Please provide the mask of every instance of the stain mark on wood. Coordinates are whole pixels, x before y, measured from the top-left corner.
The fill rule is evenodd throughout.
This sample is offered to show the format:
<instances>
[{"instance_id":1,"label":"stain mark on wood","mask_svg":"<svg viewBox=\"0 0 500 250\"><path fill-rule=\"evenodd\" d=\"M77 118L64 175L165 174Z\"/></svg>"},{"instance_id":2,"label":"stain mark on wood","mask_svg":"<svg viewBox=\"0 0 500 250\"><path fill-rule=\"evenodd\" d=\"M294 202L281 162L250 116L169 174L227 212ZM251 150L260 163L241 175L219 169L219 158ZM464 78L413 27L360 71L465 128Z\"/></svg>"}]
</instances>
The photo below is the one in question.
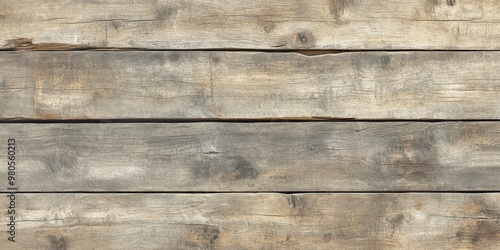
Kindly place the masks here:
<instances>
[{"instance_id":1,"label":"stain mark on wood","mask_svg":"<svg viewBox=\"0 0 500 250\"><path fill-rule=\"evenodd\" d=\"M323 241L326 243L328 243L332 241L333 237L333 233L327 233L323 234Z\"/></svg>"},{"instance_id":2,"label":"stain mark on wood","mask_svg":"<svg viewBox=\"0 0 500 250\"><path fill-rule=\"evenodd\" d=\"M201 248L206 249L214 249L220 236L220 231L219 227L215 225L201 224L193 224L191 229L189 237L187 239L186 245L189 247Z\"/></svg>"},{"instance_id":3,"label":"stain mark on wood","mask_svg":"<svg viewBox=\"0 0 500 250\"><path fill-rule=\"evenodd\" d=\"M398 178L416 182L429 181L437 178L439 174L438 168L439 164L439 157L433 146L437 144L432 139L424 135L421 135L417 138L406 138L408 139L397 138L392 142L390 142L388 150L376 156L383 158L376 161L382 165L389 164L395 167L395 168L384 174L391 175L391 173L396 174Z\"/></svg>"},{"instance_id":4,"label":"stain mark on wood","mask_svg":"<svg viewBox=\"0 0 500 250\"><path fill-rule=\"evenodd\" d=\"M179 53L177 53L173 52L175 53L171 53L168 55L168 59L172 62L175 62L179 61L180 57L181 59L181 54Z\"/></svg>"},{"instance_id":5,"label":"stain mark on wood","mask_svg":"<svg viewBox=\"0 0 500 250\"><path fill-rule=\"evenodd\" d=\"M246 159L239 157L237 158L236 159L236 164L234 168L235 172L234 178L235 180L250 179L255 179L259 176L259 171L255 168L253 167L251 162Z\"/></svg>"},{"instance_id":6,"label":"stain mark on wood","mask_svg":"<svg viewBox=\"0 0 500 250\"><path fill-rule=\"evenodd\" d=\"M342 16L343 18L344 13L349 5L353 3L355 1L353 0L330 0L329 7L331 15L333 15L334 18L337 23L342 23L343 21Z\"/></svg>"},{"instance_id":7,"label":"stain mark on wood","mask_svg":"<svg viewBox=\"0 0 500 250\"><path fill-rule=\"evenodd\" d=\"M447 5L452 6L456 5L456 0L446 0L447 4Z\"/></svg>"},{"instance_id":8,"label":"stain mark on wood","mask_svg":"<svg viewBox=\"0 0 500 250\"><path fill-rule=\"evenodd\" d=\"M220 231L218 227L214 226L203 225L203 235L210 243L211 244L215 244L219 237Z\"/></svg>"},{"instance_id":9,"label":"stain mark on wood","mask_svg":"<svg viewBox=\"0 0 500 250\"><path fill-rule=\"evenodd\" d=\"M389 227L390 231L390 235L393 236L398 228L400 228L404 222L405 216L404 214L397 214L391 217L388 216Z\"/></svg>"},{"instance_id":10,"label":"stain mark on wood","mask_svg":"<svg viewBox=\"0 0 500 250\"><path fill-rule=\"evenodd\" d=\"M262 23L261 21L263 28L264 26L264 30L266 33L270 33L275 29L276 25L274 22L268 21L263 21Z\"/></svg>"},{"instance_id":11,"label":"stain mark on wood","mask_svg":"<svg viewBox=\"0 0 500 250\"><path fill-rule=\"evenodd\" d=\"M66 250L68 249L68 245L67 238L63 236L57 235L58 236L50 235L49 234L48 238L52 250Z\"/></svg>"},{"instance_id":12,"label":"stain mark on wood","mask_svg":"<svg viewBox=\"0 0 500 250\"><path fill-rule=\"evenodd\" d=\"M224 157L220 152L214 151L210 151L203 154L213 159L209 161L205 160L191 167L190 169L192 177L196 180L199 179L216 179L220 178L226 181L233 180L237 181L242 180L250 180L257 179L260 173L258 169L252 166L252 163L248 160L242 157Z\"/></svg>"},{"instance_id":13,"label":"stain mark on wood","mask_svg":"<svg viewBox=\"0 0 500 250\"><path fill-rule=\"evenodd\" d=\"M157 25L162 26L167 23L170 23L175 17L177 15L178 9L172 6L166 5L160 5L156 7L155 12L155 21Z\"/></svg>"},{"instance_id":14,"label":"stain mark on wood","mask_svg":"<svg viewBox=\"0 0 500 250\"><path fill-rule=\"evenodd\" d=\"M201 163L194 166L193 165L190 169L191 175L192 176L194 180L206 179L210 179L212 177L211 168L209 164L205 164Z\"/></svg>"},{"instance_id":15,"label":"stain mark on wood","mask_svg":"<svg viewBox=\"0 0 500 250\"><path fill-rule=\"evenodd\" d=\"M384 68L389 68L390 65L389 65L391 61L391 57L387 54L379 57L380 63L383 69Z\"/></svg>"},{"instance_id":16,"label":"stain mark on wood","mask_svg":"<svg viewBox=\"0 0 500 250\"><path fill-rule=\"evenodd\" d=\"M460 242L465 242L472 246L486 246L486 242L488 242L494 239L498 239L500 236L500 223L496 220L477 220L469 220L463 222L464 226L456 232L455 236L459 239Z\"/></svg>"},{"instance_id":17,"label":"stain mark on wood","mask_svg":"<svg viewBox=\"0 0 500 250\"><path fill-rule=\"evenodd\" d=\"M115 30L119 30L119 29L122 25L120 21L113 21L112 20L111 25Z\"/></svg>"},{"instance_id":18,"label":"stain mark on wood","mask_svg":"<svg viewBox=\"0 0 500 250\"><path fill-rule=\"evenodd\" d=\"M210 54L209 62L212 64L217 64L221 62L221 57L217 55L215 55L211 53Z\"/></svg>"}]
</instances>

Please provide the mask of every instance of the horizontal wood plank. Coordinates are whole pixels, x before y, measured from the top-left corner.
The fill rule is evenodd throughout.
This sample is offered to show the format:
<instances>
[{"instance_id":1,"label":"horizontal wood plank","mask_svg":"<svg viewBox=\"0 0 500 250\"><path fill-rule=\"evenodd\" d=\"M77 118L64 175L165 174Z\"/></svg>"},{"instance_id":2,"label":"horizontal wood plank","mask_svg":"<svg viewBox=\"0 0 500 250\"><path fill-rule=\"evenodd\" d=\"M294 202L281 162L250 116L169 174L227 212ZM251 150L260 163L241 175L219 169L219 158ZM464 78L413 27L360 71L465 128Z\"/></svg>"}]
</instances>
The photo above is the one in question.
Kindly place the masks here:
<instances>
[{"instance_id":1,"label":"horizontal wood plank","mask_svg":"<svg viewBox=\"0 0 500 250\"><path fill-rule=\"evenodd\" d=\"M381 49L385 50L400 49L475 49L485 50L500 49L500 4L496 1L466 0L416 0L412 1L386 0L357 1L343 0L254 0L247 2L236 0L213 1L205 0L182 1L178 0L128 0L94 1L68 0L63 1L5 0L0 2L0 45L5 48L62 49L129 47L156 49L192 49L225 48L268 49Z\"/></svg>"},{"instance_id":2,"label":"horizontal wood plank","mask_svg":"<svg viewBox=\"0 0 500 250\"><path fill-rule=\"evenodd\" d=\"M159 118L183 119L198 118L230 119L235 118L277 118L290 117L307 119L312 117L360 119L500 119L500 52L358 52L309 56L293 53L221 52L148 52L8 52L0 53L0 119L104 119Z\"/></svg>"},{"instance_id":3,"label":"horizontal wood plank","mask_svg":"<svg viewBox=\"0 0 500 250\"><path fill-rule=\"evenodd\" d=\"M500 190L500 127L498 122L448 122L434 123L414 122L410 123L388 122L308 122L304 123L149 123L45 124L0 124L1 152L7 153L7 138L16 138L16 182L20 191L272 191L437 191ZM7 176L7 167L1 167L0 176Z\"/></svg>"},{"instance_id":4,"label":"horizontal wood plank","mask_svg":"<svg viewBox=\"0 0 500 250\"><path fill-rule=\"evenodd\" d=\"M6 231L0 240L1 244L9 249L206 249L496 249L500 246L500 194L428 194L193 194L17 194L18 204L16 215L16 243L8 242ZM1 195L0 204L7 204L9 196ZM5 229L7 223L5 215L0 220Z\"/></svg>"}]
</instances>

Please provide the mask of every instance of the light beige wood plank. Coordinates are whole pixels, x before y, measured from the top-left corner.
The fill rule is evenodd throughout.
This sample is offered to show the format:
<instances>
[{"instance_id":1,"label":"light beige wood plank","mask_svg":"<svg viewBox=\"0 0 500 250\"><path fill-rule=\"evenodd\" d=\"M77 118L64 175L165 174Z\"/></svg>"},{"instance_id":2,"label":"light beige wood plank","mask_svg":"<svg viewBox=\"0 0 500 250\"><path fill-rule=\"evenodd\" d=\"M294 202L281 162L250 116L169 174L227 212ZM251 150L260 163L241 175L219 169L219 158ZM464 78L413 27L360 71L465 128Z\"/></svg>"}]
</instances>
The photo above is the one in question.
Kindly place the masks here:
<instances>
[{"instance_id":1,"label":"light beige wood plank","mask_svg":"<svg viewBox=\"0 0 500 250\"><path fill-rule=\"evenodd\" d=\"M15 138L17 142L17 186L23 191L251 191L435 191L500 190L500 127L498 122L444 122L440 123L360 122L309 122L305 123L186 123L112 124L108 123L86 124L0 124L1 151L7 156L7 138ZM0 169L0 176L7 176L7 166Z\"/></svg>"},{"instance_id":2,"label":"light beige wood plank","mask_svg":"<svg viewBox=\"0 0 500 250\"><path fill-rule=\"evenodd\" d=\"M279 118L288 117L301 118L322 117L368 119L500 119L500 52L358 52L309 56L293 53L217 52L115 52L8 52L0 53L0 104L4 107L0 112L0 118L70 119L177 118Z\"/></svg>"},{"instance_id":3,"label":"light beige wood plank","mask_svg":"<svg viewBox=\"0 0 500 250\"><path fill-rule=\"evenodd\" d=\"M0 239L1 244L9 249L184 249L498 249L500 245L500 194L424 194L296 194L292 195L276 194L17 194L18 206L16 221L16 243L8 242L6 231ZM1 195L0 204L6 204L8 196ZM2 216L0 220L4 226L7 216Z\"/></svg>"},{"instance_id":4,"label":"light beige wood plank","mask_svg":"<svg viewBox=\"0 0 500 250\"><path fill-rule=\"evenodd\" d=\"M242 2L238 0L213 1L205 0L184 1L178 0L119 0L97 1L66 0L62 1L5 0L0 3L0 45L6 48L19 47L39 49L69 49L95 47L133 47L157 49L239 48L256 49L442 49L478 49L485 50L500 49L500 4L496 1L466 0L418 0L410 1L388 0L355 1L345 0L254 0L250 2Z\"/></svg>"}]
</instances>

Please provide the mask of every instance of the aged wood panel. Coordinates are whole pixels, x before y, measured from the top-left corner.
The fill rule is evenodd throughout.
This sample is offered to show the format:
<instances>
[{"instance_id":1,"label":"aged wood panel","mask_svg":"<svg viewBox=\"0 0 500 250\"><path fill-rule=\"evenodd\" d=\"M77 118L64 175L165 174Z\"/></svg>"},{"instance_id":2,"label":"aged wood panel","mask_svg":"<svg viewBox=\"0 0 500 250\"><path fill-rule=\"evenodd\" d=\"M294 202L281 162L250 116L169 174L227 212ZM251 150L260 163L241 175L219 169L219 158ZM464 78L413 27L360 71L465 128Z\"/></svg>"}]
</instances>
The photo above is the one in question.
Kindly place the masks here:
<instances>
[{"instance_id":1,"label":"aged wood panel","mask_svg":"<svg viewBox=\"0 0 500 250\"><path fill-rule=\"evenodd\" d=\"M272 118L287 117L308 118L313 117L371 119L500 119L500 52L355 52L314 56L307 56L295 53L223 52L114 52L0 52L0 103L3 108L0 112L0 118L77 119L166 118Z\"/></svg>"},{"instance_id":2,"label":"aged wood panel","mask_svg":"<svg viewBox=\"0 0 500 250\"><path fill-rule=\"evenodd\" d=\"M433 123L415 122L411 123L389 122L307 122L305 123L146 123L122 124L108 123L86 124L0 124L0 135L2 152L6 152L7 138L15 138L17 142L17 185L21 191L228 191L437 191L500 190L500 127L498 122L449 122ZM0 176L7 176L7 167L0 168Z\"/></svg>"},{"instance_id":3,"label":"aged wood panel","mask_svg":"<svg viewBox=\"0 0 500 250\"><path fill-rule=\"evenodd\" d=\"M236 48L259 49L445 49L500 49L500 4L496 1L466 0L420 0L410 1L388 0L355 1L345 0L254 0L250 2L235 0L216 1L202 0L187 1L175 0L128 0L94 1L68 0L62 1L5 0L0 2L0 45L5 48L64 49L73 49L95 47L131 47L161 49Z\"/></svg>"},{"instance_id":4,"label":"aged wood panel","mask_svg":"<svg viewBox=\"0 0 500 250\"><path fill-rule=\"evenodd\" d=\"M498 249L500 245L500 194L422 194L296 194L292 195L278 194L16 194L19 201L17 217L16 243L6 242L6 231L0 241L11 249L199 249L421 249ZM6 204L8 197L1 195L0 204ZM4 226L6 216L2 216L0 220Z\"/></svg>"}]
</instances>

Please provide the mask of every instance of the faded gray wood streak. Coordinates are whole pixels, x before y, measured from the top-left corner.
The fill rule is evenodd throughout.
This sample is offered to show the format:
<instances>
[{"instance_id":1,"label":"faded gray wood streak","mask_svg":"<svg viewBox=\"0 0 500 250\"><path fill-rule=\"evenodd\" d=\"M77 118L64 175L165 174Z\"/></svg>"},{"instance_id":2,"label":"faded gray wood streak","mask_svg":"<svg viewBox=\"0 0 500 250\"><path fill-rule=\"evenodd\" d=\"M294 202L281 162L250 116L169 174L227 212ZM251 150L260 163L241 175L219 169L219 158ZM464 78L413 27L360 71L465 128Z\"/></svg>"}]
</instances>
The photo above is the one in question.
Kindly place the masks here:
<instances>
[{"instance_id":1,"label":"faded gray wood streak","mask_svg":"<svg viewBox=\"0 0 500 250\"><path fill-rule=\"evenodd\" d=\"M486 50L500 49L500 4L496 1L466 0L419 0L411 1L385 0L360 1L340 0L254 0L250 2L235 0L218 1L198 0L191 1L157 0L131 1L127 0L95 1L68 0L63 1L3 0L0 4L0 46L7 48L25 46L40 49L69 49L81 47L138 47L156 49L237 48L264 49L478 49Z\"/></svg>"},{"instance_id":2,"label":"faded gray wood streak","mask_svg":"<svg viewBox=\"0 0 500 250\"><path fill-rule=\"evenodd\" d=\"M390 122L308 122L304 123L198 123L114 124L108 123L86 124L0 124L0 139L16 138L18 146L17 168L19 188L23 191L253 191L397 191L436 190L441 191L500 190L500 126L495 122L450 122L434 123L414 122L410 123ZM0 168L0 176L7 176L7 168Z\"/></svg>"},{"instance_id":3,"label":"faded gray wood streak","mask_svg":"<svg viewBox=\"0 0 500 250\"><path fill-rule=\"evenodd\" d=\"M358 52L309 56L293 53L217 52L114 52L5 52L0 54L0 102L4 108L0 112L0 118L79 119L163 118L225 118L328 117L370 119L500 119L500 113L500 52Z\"/></svg>"},{"instance_id":4,"label":"faded gray wood streak","mask_svg":"<svg viewBox=\"0 0 500 250\"><path fill-rule=\"evenodd\" d=\"M498 249L500 245L500 194L429 194L296 194L292 195L276 194L18 194L19 206L17 221L17 242L11 245L2 237L3 244L11 249L186 249L408 249ZM7 197L3 194L0 198L0 204L7 204Z\"/></svg>"}]
</instances>

